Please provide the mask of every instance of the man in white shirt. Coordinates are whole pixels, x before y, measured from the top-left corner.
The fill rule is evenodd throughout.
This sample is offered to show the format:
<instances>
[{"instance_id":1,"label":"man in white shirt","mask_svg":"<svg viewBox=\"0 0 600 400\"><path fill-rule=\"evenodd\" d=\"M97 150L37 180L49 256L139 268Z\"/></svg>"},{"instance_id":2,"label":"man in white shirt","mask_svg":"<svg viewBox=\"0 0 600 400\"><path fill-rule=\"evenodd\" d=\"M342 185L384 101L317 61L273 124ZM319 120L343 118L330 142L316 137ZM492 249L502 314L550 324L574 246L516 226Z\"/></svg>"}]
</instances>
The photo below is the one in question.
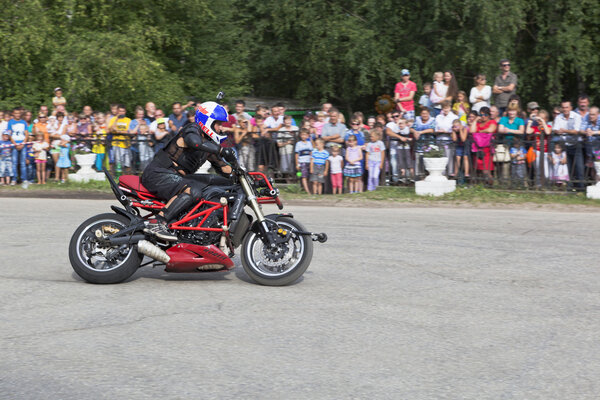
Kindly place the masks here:
<instances>
[{"instance_id":1,"label":"man in white shirt","mask_svg":"<svg viewBox=\"0 0 600 400\"><path fill-rule=\"evenodd\" d=\"M553 123L553 133L559 135L564 142L567 154L567 163L570 175L571 181L575 181L575 186L580 189L583 189L584 185L583 179L584 175L583 140L583 136L581 133L581 127L582 119L580 114L572 111L572 106L571 101L561 101L561 114L557 115Z\"/></svg>"}]
</instances>

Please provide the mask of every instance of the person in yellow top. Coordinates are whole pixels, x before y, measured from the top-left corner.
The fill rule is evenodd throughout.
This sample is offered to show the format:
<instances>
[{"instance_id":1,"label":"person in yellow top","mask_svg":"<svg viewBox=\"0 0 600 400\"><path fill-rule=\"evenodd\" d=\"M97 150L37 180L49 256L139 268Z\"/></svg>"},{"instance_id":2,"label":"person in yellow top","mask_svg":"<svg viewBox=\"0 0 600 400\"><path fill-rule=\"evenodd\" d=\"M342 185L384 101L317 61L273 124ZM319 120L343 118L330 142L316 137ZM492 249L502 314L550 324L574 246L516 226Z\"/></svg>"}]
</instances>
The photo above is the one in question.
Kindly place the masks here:
<instances>
[{"instance_id":1,"label":"person in yellow top","mask_svg":"<svg viewBox=\"0 0 600 400\"><path fill-rule=\"evenodd\" d=\"M58 87L54 89L55 96L52 100L53 106L55 109L59 106L61 106L66 107L67 101L65 97L63 97L63 93L62 88Z\"/></svg>"},{"instance_id":2,"label":"person in yellow top","mask_svg":"<svg viewBox=\"0 0 600 400\"><path fill-rule=\"evenodd\" d=\"M108 124L108 131L113 134L111 143L114 153L114 163L111 169L114 173L115 167L118 174L122 171L127 175L130 171L131 164L130 137L133 135L129 133L129 127L131 122L130 118L126 117L126 107L120 104L118 107L117 115L111 118Z\"/></svg>"},{"instance_id":3,"label":"person in yellow top","mask_svg":"<svg viewBox=\"0 0 600 400\"><path fill-rule=\"evenodd\" d=\"M93 126L94 140L95 138L94 144L92 148L92 152L96 154L96 158L95 165L97 171L101 173L106 151L105 144L107 136L107 129L105 115L104 113L97 113Z\"/></svg>"}]
</instances>

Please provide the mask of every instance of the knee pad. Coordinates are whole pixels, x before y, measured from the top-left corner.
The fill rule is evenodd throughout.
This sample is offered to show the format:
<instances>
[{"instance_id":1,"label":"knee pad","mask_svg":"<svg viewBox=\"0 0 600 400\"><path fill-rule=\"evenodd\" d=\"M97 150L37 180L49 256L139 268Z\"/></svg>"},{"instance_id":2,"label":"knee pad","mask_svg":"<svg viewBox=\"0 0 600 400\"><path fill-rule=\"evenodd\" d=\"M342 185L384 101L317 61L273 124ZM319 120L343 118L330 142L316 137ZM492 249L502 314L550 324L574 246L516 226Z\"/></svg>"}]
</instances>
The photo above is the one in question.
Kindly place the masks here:
<instances>
[{"instance_id":1,"label":"knee pad","mask_svg":"<svg viewBox=\"0 0 600 400\"><path fill-rule=\"evenodd\" d=\"M179 216L182 212L186 211L192 205L193 201L192 196L186 193L180 193L166 210L164 214L165 216L165 220L169 223Z\"/></svg>"}]
</instances>

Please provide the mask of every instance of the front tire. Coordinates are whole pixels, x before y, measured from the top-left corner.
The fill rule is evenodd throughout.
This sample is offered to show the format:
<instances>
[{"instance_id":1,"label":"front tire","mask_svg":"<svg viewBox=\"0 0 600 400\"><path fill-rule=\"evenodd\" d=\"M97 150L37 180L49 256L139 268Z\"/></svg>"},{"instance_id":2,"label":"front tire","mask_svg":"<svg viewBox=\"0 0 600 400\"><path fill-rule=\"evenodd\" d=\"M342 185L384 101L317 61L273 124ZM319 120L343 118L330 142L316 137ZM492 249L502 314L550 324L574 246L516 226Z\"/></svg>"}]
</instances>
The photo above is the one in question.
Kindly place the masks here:
<instances>
[{"instance_id":1,"label":"front tire","mask_svg":"<svg viewBox=\"0 0 600 400\"><path fill-rule=\"evenodd\" d=\"M80 225L72 236L69 246L69 258L73 269L81 278L90 283L99 284L112 284L121 282L129 278L140 266L143 256L137 252L137 245L105 246L99 242L95 234L99 230L105 235L111 234L128 226L130 221L126 217L111 213L106 213L91 217Z\"/></svg>"},{"instance_id":2,"label":"front tire","mask_svg":"<svg viewBox=\"0 0 600 400\"><path fill-rule=\"evenodd\" d=\"M282 286L291 284L301 277L308 267L312 259L313 249L313 244L310 236L293 233L293 231L306 231L303 225L291 218L283 217L276 220L279 227L288 230L292 236L286 246L280 246L276 252L269 252L262 241L256 233L251 231L245 236L242 248L241 257L242 265L245 271L252 280L262 285L273 286Z\"/></svg>"}]
</instances>

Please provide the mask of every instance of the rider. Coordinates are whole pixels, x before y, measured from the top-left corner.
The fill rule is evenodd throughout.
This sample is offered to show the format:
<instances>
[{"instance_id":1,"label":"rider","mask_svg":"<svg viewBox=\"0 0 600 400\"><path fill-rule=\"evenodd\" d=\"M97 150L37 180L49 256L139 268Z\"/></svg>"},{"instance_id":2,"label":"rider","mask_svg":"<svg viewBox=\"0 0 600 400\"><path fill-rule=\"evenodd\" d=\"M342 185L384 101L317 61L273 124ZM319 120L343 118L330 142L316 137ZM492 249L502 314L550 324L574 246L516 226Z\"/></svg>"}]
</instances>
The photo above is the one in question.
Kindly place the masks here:
<instances>
[{"instance_id":1,"label":"rider","mask_svg":"<svg viewBox=\"0 0 600 400\"><path fill-rule=\"evenodd\" d=\"M231 163L235 161L235 154L231 148L224 148L219 145L228 137L220 135L222 122L228 122L228 114L224 107L213 101L203 103L196 107L195 116L195 122L186 122L179 131L167 144L164 148L158 151L153 159L143 172L141 182L151 193L164 200L169 199L165 207L157 216L157 223L151 223L145 228L145 232L150 233L161 239L168 241L174 241L178 238L167 228L167 224L174 220L194 203L200 200L204 188L209 185L231 185L231 180L219 176L206 174L202 175L194 174L203 163L208 160L223 176L232 173L232 167L225 162L220 157Z\"/></svg>"}]
</instances>

